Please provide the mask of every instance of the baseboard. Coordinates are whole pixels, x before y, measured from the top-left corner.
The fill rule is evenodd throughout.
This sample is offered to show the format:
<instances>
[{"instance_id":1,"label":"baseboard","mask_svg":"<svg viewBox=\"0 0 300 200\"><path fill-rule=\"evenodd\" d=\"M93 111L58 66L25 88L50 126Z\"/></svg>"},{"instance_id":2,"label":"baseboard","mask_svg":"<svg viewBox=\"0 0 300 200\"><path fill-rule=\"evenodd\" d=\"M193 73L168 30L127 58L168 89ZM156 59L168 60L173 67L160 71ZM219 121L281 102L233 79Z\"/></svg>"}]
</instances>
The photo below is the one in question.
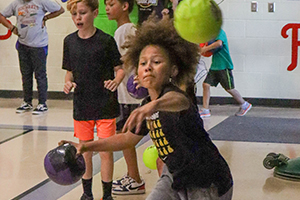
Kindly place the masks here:
<instances>
[{"instance_id":1,"label":"baseboard","mask_svg":"<svg viewBox=\"0 0 300 200\"><path fill-rule=\"evenodd\" d=\"M68 95L63 92L53 91L48 91L47 95L48 97L48 99L63 100L72 100L73 98L73 93L68 94ZM0 98L23 98L23 93L22 91L8 90L0 90ZM33 98L37 99L38 95L37 91L33 91Z\"/></svg>"},{"instance_id":2,"label":"baseboard","mask_svg":"<svg viewBox=\"0 0 300 200\"><path fill-rule=\"evenodd\" d=\"M300 108L300 100L296 99L282 99L262 98L250 98L244 97L245 100L256 106L276 107L283 107L296 108ZM229 97L211 97L210 100L210 105L221 105L236 104L237 106L237 103L233 98ZM202 97L197 96L197 103L200 105L202 105Z\"/></svg>"},{"instance_id":3,"label":"baseboard","mask_svg":"<svg viewBox=\"0 0 300 200\"><path fill-rule=\"evenodd\" d=\"M244 99L256 106L277 107L285 107L296 108L300 108L300 100L296 99L283 99L261 98L249 98L245 97ZM233 98L229 97L211 97L210 101L210 105L220 105L237 104L237 103ZM72 100L73 98L73 93L71 93L67 95L63 92L53 91L48 91L48 99L61 100ZM22 98L23 96L23 92L21 91L9 90L0 90L0 98ZM197 103L202 106L202 98L201 96L197 96ZM34 91L33 94L34 98L37 98L37 91Z\"/></svg>"}]
</instances>

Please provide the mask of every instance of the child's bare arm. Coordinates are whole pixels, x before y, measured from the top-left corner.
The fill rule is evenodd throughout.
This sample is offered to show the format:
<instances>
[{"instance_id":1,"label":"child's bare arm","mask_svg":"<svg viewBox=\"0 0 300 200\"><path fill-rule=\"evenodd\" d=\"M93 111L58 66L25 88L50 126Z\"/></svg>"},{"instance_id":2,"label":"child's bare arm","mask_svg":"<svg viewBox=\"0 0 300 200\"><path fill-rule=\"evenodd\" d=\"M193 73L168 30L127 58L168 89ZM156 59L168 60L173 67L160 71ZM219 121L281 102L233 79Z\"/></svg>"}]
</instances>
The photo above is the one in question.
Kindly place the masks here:
<instances>
[{"instance_id":1,"label":"child's bare arm","mask_svg":"<svg viewBox=\"0 0 300 200\"><path fill-rule=\"evenodd\" d=\"M97 152L104 151L118 151L133 147L144 137L142 136L131 133L129 131L125 133L120 133L110 137L104 139L92 141L91 142L83 143L79 144L71 141L67 141L63 140L59 142L59 146L65 143L69 143L75 146L77 150L77 154L81 154L88 151L99 151Z\"/></svg>"}]
</instances>

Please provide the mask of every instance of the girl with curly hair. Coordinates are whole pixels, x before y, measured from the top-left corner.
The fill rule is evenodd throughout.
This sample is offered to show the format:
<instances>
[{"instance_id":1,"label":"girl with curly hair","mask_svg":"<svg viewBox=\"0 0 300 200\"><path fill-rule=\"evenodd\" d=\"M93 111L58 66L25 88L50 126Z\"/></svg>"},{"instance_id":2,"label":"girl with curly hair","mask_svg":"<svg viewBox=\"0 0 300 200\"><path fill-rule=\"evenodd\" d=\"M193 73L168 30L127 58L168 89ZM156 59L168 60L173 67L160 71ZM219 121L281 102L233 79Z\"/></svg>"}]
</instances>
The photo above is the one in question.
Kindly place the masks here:
<instances>
[{"instance_id":1,"label":"girl with curly hair","mask_svg":"<svg viewBox=\"0 0 300 200\"><path fill-rule=\"evenodd\" d=\"M116 151L135 146L145 135L149 134L158 151L159 157L165 164L163 171L155 187L146 200L155 200L160 199L169 200L194 200L209 199L230 200L232 196L232 189L233 183L230 170L226 162L212 142L204 128L196 106L184 91L194 77L198 60L198 49L197 45L184 41L177 33L173 26L173 21L165 17L160 21L155 18L150 18L139 27L135 35L128 44L129 49L123 58L125 70L135 69L137 73L139 84L148 89L149 96L143 100L142 105L131 113L122 130L123 134L119 134L106 139L82 144L71 143L75 145L79 154L88 151ZM69 141L60 141L64 143Z\"/></svg>"}]
</instances>

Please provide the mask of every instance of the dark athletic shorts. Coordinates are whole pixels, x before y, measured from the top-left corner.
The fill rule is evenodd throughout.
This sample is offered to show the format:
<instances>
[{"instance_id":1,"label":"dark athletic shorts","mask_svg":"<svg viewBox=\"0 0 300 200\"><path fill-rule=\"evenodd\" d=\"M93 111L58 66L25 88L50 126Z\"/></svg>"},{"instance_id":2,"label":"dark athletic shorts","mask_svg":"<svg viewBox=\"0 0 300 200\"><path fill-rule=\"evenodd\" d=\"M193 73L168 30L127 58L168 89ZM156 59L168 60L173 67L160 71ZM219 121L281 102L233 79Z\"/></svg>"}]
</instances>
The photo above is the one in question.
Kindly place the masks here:
<instances>
[{"instance_id":1,"label":"dark athletic shorts","mask_svg":"<svg viewBox=\"0 0 300 200\"><path fill-rule=\"evenodd\" d=\"M232 72L232 70L228 69L224 69L226 70L209 70L209 71L204 81L204 83L206 83L210 85L215 87L220 83L222 87L226 90L234 89L234 82Z\"/></svg>"}]
</instances>

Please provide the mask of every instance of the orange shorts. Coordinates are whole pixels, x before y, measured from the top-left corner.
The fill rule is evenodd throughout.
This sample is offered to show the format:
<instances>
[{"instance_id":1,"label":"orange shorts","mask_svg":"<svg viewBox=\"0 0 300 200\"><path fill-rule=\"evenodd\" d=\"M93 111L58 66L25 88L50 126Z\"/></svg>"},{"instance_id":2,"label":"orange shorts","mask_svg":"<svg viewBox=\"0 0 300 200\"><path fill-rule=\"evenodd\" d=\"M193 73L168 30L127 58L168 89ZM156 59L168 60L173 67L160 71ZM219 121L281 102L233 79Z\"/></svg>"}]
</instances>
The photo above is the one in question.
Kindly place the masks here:
<instances>
[{"instance_id":1,"label":"orange shorts","mask_svg":"<svg viewBox=\"0 0 300 200\"><path fill-rule=\"evenodd\" d=\"M80 121L74 120L74 136L81 140L85 141L94 139L94 129L96 125L97 130L97 134L98 138L106 138L111 136L115 134L116 132L116 118L112 119L104 119L98 120Z\"/></svg>"}]
</instances>

